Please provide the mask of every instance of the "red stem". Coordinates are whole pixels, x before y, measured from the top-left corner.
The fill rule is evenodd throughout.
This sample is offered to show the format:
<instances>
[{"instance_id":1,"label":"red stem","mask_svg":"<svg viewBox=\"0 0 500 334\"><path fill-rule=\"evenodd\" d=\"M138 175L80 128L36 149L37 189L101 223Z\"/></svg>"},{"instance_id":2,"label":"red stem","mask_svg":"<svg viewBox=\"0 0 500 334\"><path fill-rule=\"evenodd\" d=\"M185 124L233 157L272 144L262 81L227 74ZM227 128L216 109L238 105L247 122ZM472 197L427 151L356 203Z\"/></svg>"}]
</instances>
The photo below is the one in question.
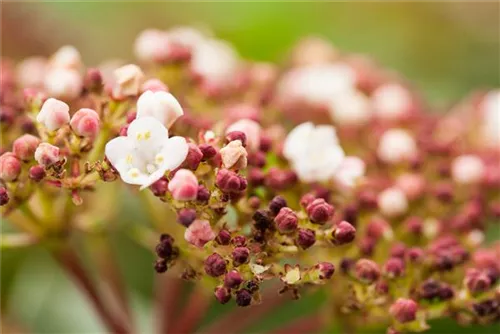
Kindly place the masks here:
<instances>
[{"instance_id":1,"label":"red stem","mask_svg":"<svg viewBox=\"0 0 500 334\"><path fill-rule=\"evenodd\" d=\"M87 296L93 305L96 311L105 325L108 329L110 333L119 334L127 334L131 332L125 327L124 323L118 320L111 314L101 299L98 291L82 265L77 255L69 248L63 248L65 249L52 253L56 259L65 270L76 282L81 289Z\"/></svg>"},{"instance_id":2,"label":"red stem","mask_svg":"<svg viewBox=\"0 0 500 334\"><path fill-rule=\"evenodd\" d=\"M206 295L206 289L197 285L190 295L188 300L176 320L172 325L164 334L170 333L175 334L183 334L192 333L197 327L204 316L213 299Z\"/></svg>"},{"instance_id":3,"label":"red stem","mask_svg":"<svg viewBox=\"0 0 500 334\"><path fill-rule=\"evenodd\" d=\"M323 326L322 320L319 314L313 314L309 316L303 317L284 326L271 332L273 334L307 334L316 332L322 328Z\"/></svg>"},{"instance_id":4,"label":"red stem","mask_svg":"<svg viewBox=\"0 0 500 334\"><path fill-rule=\"evenodd\" d=\"M156 278L156 285L155 290L159 292L156 305L155 319L157 323L157 332L160 334L167 333L171 333L170 328L178 314L178 306L181 302L182 289L184 281L174 276L170 273L162 275L159 274Z\"/></svg>"},{"instance_id":5,"label":"red stem","mask_svg":"<svg viewBox=\"0 0 500 334\"><path fill-rule=\"evenodd\" d=\"M225 316L221 317L216 321L200 331L205 334L238 333L248 326L254 323L264 316L269 314L270 311L289 299L283 296L275 294L271 294L269 297L263 300L262 304L249 307L251 308L239 308L227 313Z\"/></svg>"}]
</instances>

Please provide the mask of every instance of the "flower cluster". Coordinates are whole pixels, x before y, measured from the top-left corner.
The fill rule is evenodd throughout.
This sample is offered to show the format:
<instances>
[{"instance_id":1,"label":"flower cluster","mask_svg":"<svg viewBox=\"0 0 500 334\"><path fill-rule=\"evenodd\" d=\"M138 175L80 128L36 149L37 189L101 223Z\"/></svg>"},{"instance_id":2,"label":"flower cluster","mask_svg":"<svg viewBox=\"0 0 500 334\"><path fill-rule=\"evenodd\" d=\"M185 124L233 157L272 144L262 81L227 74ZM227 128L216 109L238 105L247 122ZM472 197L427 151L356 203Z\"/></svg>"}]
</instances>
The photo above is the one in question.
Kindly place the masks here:
<instances>
[{"instance_id":1,"label":"flower cluster","mask_svg":"<svg viewBox=\"0 0 500 334\"><path fill-rule=\"evenodd\" d=\"M476 94L458 104L444 115L433 114L412 87L389 71L363 56L341 54L321 39L307 39L297 45L286 66L242 61L230 45L192 28L182 27L166 31L148 30L139 35L134 47L142 68L133 64L85 69L77 50L66 45L49 58L29 58L16 66L2 61L0 192L1 213L22 231L41 240L68 243L72 231L94 232L93 207L106 196L118 201L120 192L100 193L103 183L127 183L136 197L146 202L152 217L158 221L156 229L141 223L136 227L155 241L146 243L158 256L153 268L159 273L174 271L187 280L203 281L222 305L233 300L240 307L266 302L262 282L272 280L279 284L278 292L297 298L313 286L323 285L330 305L350 328L363 324L387 324L391 333L426 330L430 319L449 316L461 323L490 323L500 320L500 244L486 245L486 230L497 227L500 214L500 90Z\"/></svg>"}]
</instances>

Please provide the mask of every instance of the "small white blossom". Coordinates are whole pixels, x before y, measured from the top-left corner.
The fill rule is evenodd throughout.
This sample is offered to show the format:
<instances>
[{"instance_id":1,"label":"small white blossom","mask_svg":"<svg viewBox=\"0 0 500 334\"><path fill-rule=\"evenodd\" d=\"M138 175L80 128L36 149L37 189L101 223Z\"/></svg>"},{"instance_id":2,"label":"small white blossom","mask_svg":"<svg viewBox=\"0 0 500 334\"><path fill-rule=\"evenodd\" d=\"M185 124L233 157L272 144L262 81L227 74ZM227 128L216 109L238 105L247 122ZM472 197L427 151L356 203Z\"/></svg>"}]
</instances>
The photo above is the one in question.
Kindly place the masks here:
<instances>
[{"instance_id":1,"label":"small white blossom","mask_svg":"<svg viewBox=\"0 0 500 334\"><path fill-rule=\"evenodd\" d=\"M378 146L377 153L378 157L383 161L387 163L397 163L413 158L417 153L417 146L413 137L406 131L402 129L390 129L385 132L380 139Z\"/></svg>"},{"instance_id":2,"label":"small white blossom","mask_svg":"<svg viewBox=\"0 0 500 334\"><path fill-rule=\"evenodd\" d=\"M357 181L365 174L366 166L363 160L357 157L351 156L347 156L343 161L335 174L334 179L337 185L343 189L348 190L354 187Z\"/></svg>"},{"instance_id":3,"label":"small white blossom","mask_svg":"<svg viewBox=\"0 0 500 334\"><path fill-rule=\"evenodd\" d=\"M486 143L497 148L500 147L500 90L495 90L497 91L492 91L485 96L483 101L481 105L481 109L483 114L482 134Z\"/></svg>"},{"instance_id":4,"label":"small white blossom","mask_svg":"<svg viewBox=\"0 0 500 334\"><path fill-rule=\"evenodd\" d=\"M211 39L201 42L193 51L193 53L190 64L193 72L207 82L216 85L227 85L233 77L239 65L238 56L236 52L231 45L224 41Z\"/></svg>"},{"instance_id":5,"label":"small white blossom","mask_svg":"<svg viewBox=\"0 0 500 334\"><path fill-rule=\"evenodd\" d=\"M478 183L483 178L485 171L485 167L483 161L478 157L474 155L461 155L454 159L452 163L451 171L453 180L458 183L463 184L469 184Z\"/></svg>"},{"instance_id":6,"label":"small white blossom","mask_svg":"<svg viewBox=\"0 0 500 334\"><path fill-rule=\"evenodd\" d=\"M412 97L407 89L398 84L387 84L379 87L372 93L372 102L374 111L379 118L386 120L396 120L401 118L406 115L410 110L412 102Z\"/></svg>"},{"instance_id":7,"label":"small white blossom","mask_svg":"<svg viewBox=\"0 0 500 334\"><path fill-rule=\"evenodd\" d=\"M168 128L170 128L175 121L181 116L183 115L183 109L175 97L170 93L163 91L151 92L153 91L145 91L139 98L137 102L137 118L145 117L149 116L155 118Z\"/></svg>"},{"instance_id":8,"label":"small white blossom","mask_svg":"<svg viewBox=\"0 0 500 334\"><path fill-rule=\"evenodd\" d=\"M168 35L172 42L187 48L191 50L194 50L206 40L207 38L203 32L195 28L188 26L177 26L179 27L174 27L168 30Z\"/></svg>"},{"instance_id":9,"label":"small white blossom","mask_svg":"<svg viewBox=\"0 0 500 334\"><path fill-rule=\"evenodd\" d=\"M398 188L393 187L383 190L378 196L377 200L379 209L385 216L390 217L395 217L399 216L407 212L409 206L408 201L404 192Z\"/></svg>"},{"instance_id":10,"label":"small white blossom","mask_svg":"<svg viewBox=\"0 0 500 334\"><path fill-rule=\"evenodd\" d=\"M344 152L338 141L334 127L325 125L315 126L311 122L300 124L290 132L285 141L283 151L284 156L290 161L293 168L299 178L305 182L326 181L332 179L343 161L345 156Z\"/></svg>"},{"instance_id":11,"label":"small white blossom","mask_svg":"<svg viewBox=\"0 0 500 334\"><path fill-rule=\"evenodd\" d=\"M53 67L78 70L83 66L83 64L80 53L74 46L66 45L57 50L51 57L49 61L49 66Z\"/></svg>"},{"instance_id":12,"label":"small white blossom","mask_svg":"<svg viewBox=\"0 0 500 334\"><path fill-rule=\"evenodd\" d=\"M339 125L359 125L367 123L370 119L372 115L368 98L358 91L354 91L336 96L332 100L329 109L330 114L334 122Z\"/></svg>"},{"instance_id":13,"label":"small white blossom","mask_svg":"<svg viewBox=\"0 0 500 334\"><path fill-rule=\"evenodd\" d=\"M105 149L105 153L108 159L119 173L123 181L130 184L141 185L141 190L146 188L159 179L168 171L179 167L186 157L188 152L188 145L183 137L168 137L168 131L159 121L152 117L143 117L135 120L128 126L127 136L117 137L108 142Z\"/></svg>"},{"instance_id":14,"label":"small white blossom","mask_svg":"<svg viewBox=\"0 0 500 334\"><path fill-rule=\"evenodd\" d=\"M134 51L137 58L142 61L146 62L150 62L161 61L165 59L169 56L170 50L170 41L166 32L161 30L153 29L148 29L143 31L142 31L136 39L134 45Z\"/></svg>"},{"instance_id":15,"label":"small white blossom","mask_svg":"<svg viewBox=\"0 0 500 334\"><path fill-rule=\"evenodd\" d=\"M355 73L351 67L341 63L336 63L332 64L315 64L294 69L285 74L279 83L277 93L281 100L286 101L290 99L304 101L309 103L330 106L332 99L355 89L356 79Z\"/></svg>"},{"instance_id":16,"label":"small white blossom","mask_svg":"<svg viewBox=\"0 0 500 334\"><path fill-rule=\"evenodd\" d=\"M83 79L78 71L70 68L62 68L56 67L49 69L45 76L44 83L45 89L48 95L58 98L72 99L77 98L80 94L82 90L83 86Z\"/></svg>"}]
</instances>

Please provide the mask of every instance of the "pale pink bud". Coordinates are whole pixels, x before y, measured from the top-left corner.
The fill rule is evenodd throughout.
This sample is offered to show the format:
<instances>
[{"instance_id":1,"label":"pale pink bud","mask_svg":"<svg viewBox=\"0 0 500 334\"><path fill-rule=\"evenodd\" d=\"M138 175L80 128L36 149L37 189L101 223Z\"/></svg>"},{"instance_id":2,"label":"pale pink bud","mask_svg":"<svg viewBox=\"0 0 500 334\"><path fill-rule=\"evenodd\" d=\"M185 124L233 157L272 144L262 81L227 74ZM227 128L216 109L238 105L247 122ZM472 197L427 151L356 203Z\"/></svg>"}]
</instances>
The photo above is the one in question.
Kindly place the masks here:
<instances>
[{"instance_id":1,"label":"pale pink bud","mask_svg":"<svg viewBox=\"0 0 500 334\"><path fill-rule=\"evenodd\" d=\"M250 151L256 151L259 149L260 141L260 135L261 129L260 125L256 122L252 120L248 119L242 119L230 125L226 130L226 134L234 131L238 131L243 132L246 136L246 144Z\"/></svg>"},{"instance_id":2,"label":"pale pink bud","mask_svg":"<svg viewBox=\"0 0 500 334\"><path fill-rule=\"evenodd\" d=\"M0 179L8 182L13 181L18 177L21 171L21 163L17 157L11 152L6 152L0 156Z\"/></svg>"},{"instance_id":3,"label":"pale pink bud","mask_svg":"<svg viewBox=\"0 0 500 334\"><path fill-rule=\"evenodd\" d=\"M13 153L19 158L24 161L28 161L32 159L34 155L36 149L40 143L40 139L37 137L29 134L25 134L14 141L13 146Z\"/></svg>"},{"instance_id":4,"label":"pale pink bud","mask_svg":"<svg viewBox=\"0 0 500 334\"><path fill-rule=\"evenodd\" d=\"M37 121L41 123L50 131L54 131L66 124L70 122L69 107L66 103L59 100L53 98L49 98L49 99L45 101L37 117Z\"/></svg>"},{"instance_id":5,"label":"pale pink bud","mask_svg":"<svg viewBox=\"0 0 500 334\"><path fill-rule=\"evenodd\" d=\"M39 87L43 86L45 75L47 68L47 63L45 58L41 57L31 57L22 61L17 67L17 79L20 85L25 88L30 87Z\"/></svg>"},{"instance_id":6,"label":"pale pink bud","mask_svg":"<svg viewBox=\"0 0 500 334\"><path fill-rule=\"evenodd\" d=\"M224 147L220 151L223 167L230 169L236 169L234 170L244 169L247 165L247 151L243 146L241 140L234 140L229 143Z\"/></svg>"},{"instance_id":7,"label":"pale pink bud","mask_svg":"<svg viewBox=\"0 0 500 334\"><path fill-rule=\"evenodd\" d=\"M185 232L184 237L186 241L197 247L201 248L208 242L215 239L215 234L212 229L209 222L206 220L196 220L188 226Z\"/></svg>"},{"instance_id":8,"label":"pale pink bud","mask_svg":"<svg viewBox=\"0 0 500 334\"><path fill-rule=\"evenodd\" d=\"M226 108L225 112L227 119L232 122L235 122L241 119L250 119L254 121L259 121L260 117L261 110L256 106L249 104L236 104L238 105L233 105Z\"/></svg>"},{"instance_id":9,"label":"pale pink bud","mask_svg":"<svg viewBox=\"0 0 500 334\"><path fill-rule=\"evenodd\" d=\"M422 195L425 189L425 180L422 176L418 174L407 173L399 176L396 181L396 186L403 191L406 195L408 199L415 199Z\"/></svg>"},{"instance_id":10,"label":"pale pink bud","mask_svg":"<svg viewBox=\"0 0 500 334\"><path fill-rule=\"evenodd\" d=\"M99 116L94 110L87 108L82 108L75 113L71 118L70 125L75 134L79 136L86 137L94 138L99 131L100 127L100 121Z\"/></svg>"},{"instance_id":11,"label":"pale pink bud","mask_svg":"<svg viewBox=\"0 0 500 334\"><path fill-rule=\"evenodd\" d=\"M134 46L134 50L136 57L140 60L144 62L160 62L167 59L169 55L170 51L170 42L167 33L164 31L153 29L147 29L140 33L135 42Z\"/></svg>"},{"instance_id":12,"label":"pale pink bud","mask_svg":"<svg viewBox=\"0 0 500 334\"><path fill-rule=\"evenodd\" d=\"M81 57L79 52L76 48L72 46L67 45L62 47L54 53L50 59L49 66L53 67L79 70L82 66L82 62Z\"/></svg>"},{"instance_id":13,"label":"pale pink bud","mask_svg":"<svg viewBox=\"0 0 500 334\"><path fill-rule=\"evenodd\" d=\"M141 86L144 80L144 74L140 68L136 65L132 64L128 64L119 68L114 71L115 83L113 90L113 94L115 97L132 96L138 95L140 91Z\"/></svg>"},{"instance_id":14,"label":"pale pink bud","mask_svg":"<svg viewBox=\"0 0 500 334\"><path fill-rule=\"evenodd\" d=\"M153 92L157 92L161 91L168 92L169 90L168 88L161 80L157 79L150 79L146 81L145 81L142 86L140 91L145 92L149 90Z\"/></svg>"},{"instance_id":15,"label":"pale pink bud","mask_svg":"<svg viewBox=\"0 0 500 334\"><path fill-rule=\"evenodd\" d=\"M48 143L41 143L37 148L34 155L36 161L41 165L45 167L48 167L59 161L60 157L60 152L59 148Z\"/></svg>"},{"instance_id":16,"label":"pale pink bud","mask_svg":"<svg viewBox=\"0 0 500 334\"><path fill-rule=\"evenodd\" d=\"M398 120L405 117L411 110L413 101L411 95L407 89L398 84L387 84L379 87L373 92L372 97L373 108L377 116L378 117L385 120Z\"/></svg>"},{"instance_id":17,"label":"pale pink bud","mask_svg":"<svg viewBox=\"0 0 500 334\"><path fill-rule=\"evenodd\" d=\"M417 155L417 146L413 137L407 132L401 129L390 129L384 133L380 139L377 150L378 157L383 161L387 163L396 163L409 160Z\"/></svg>"},{"instance_id":18,"label":"pale pink bud","mask_svg":"<svg viewBox=\"0 0 500 334\"><path fill-rule=\"evenodd\" d=\"M470 184L477 183L482 180L485 174L485 166L482 160L478 156L472 155L462 155L454 159L451 170L453 179L456 183L465 184Z\"/></svg>"},{"instance_id":19,"label":"pale pink bud","mask_svg":"<svg viewBox=\"0 0 500 334\"><path fill-rule=\"evenodd\" d=\"M405 213L408 209L408 202L406 196L404 192L398 188L394 187L383 190L378 196L377 200L379 209L385 216L390 217L394 217L399 216Z\"/></svg>"},{"instance_id":20,"label":"pale pink bud","mask_svg":"<svg viewBox=\"0 0 500 334\"><path fill-rule=\"evenodd\" d=\"M71 69L61 68L53 68L48 71L45 77L44 84L45 89L48 95L58 98L62 98L71 100L77 98L80 94L82 90L83 86L83 78L79 72L75 70Z\"/></svg>"},{"instance_id":21,"label":"pale pink bud","mask_svg":"<svg viewBox=\"0 0 500 334\"><path fill-rule=\"evenodd\" d=\"M194 173L189 170L185 169L179 169L175 174L171 181L169 182L168 189L171 193L173 198L180 201L187 201L196 199L198 190L198 181Z\"/></svg>"},{"instance_id":22,"label":"pale pink bud","mask_svg":"<svg viewBox=\"0 0 500 334\"><path fill-rule=\"evenodd\" d=\"M329 63L336 58L337 58L339 53L329 41L323 38L315 36L310 36L300 40L296 47L294 49L292 53L292 63L297 66L301 66L318 64Z\"/></svg>"}]
</instances>

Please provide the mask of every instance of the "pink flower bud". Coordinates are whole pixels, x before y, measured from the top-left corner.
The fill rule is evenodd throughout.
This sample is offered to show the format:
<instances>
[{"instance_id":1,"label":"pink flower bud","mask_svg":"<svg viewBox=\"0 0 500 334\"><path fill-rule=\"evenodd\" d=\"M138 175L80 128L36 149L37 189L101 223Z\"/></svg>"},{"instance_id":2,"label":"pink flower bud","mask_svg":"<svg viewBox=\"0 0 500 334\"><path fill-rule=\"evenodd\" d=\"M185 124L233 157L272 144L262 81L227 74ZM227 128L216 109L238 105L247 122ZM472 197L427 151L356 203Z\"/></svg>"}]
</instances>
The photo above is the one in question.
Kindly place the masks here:
<instances>
[{"instance_id":1,"label":"pink flower bud","mask_svg":"<svg viewBox=\"0 0 500 334\"><path fill-rule=\"evenodd\" d=\"M334 213L334 208L323 199L321 198L317 198L308 205L306 210L309 217L312 222L316 224L324 224L332 218Z\"/></svg>"},{"instance_id":2,"label":"pink flower bud","mask_svg":"<svg viewBox=\"0 0 500 334\"><path fill-rule=\"evenodd\" d=\"M192 170L196 170L198 167L203 157L203 154L197 145L193 143L189 143L188 146L188 153L186 158L181 167L183 167Z\"/></svg>"},{"instance_id":3,"label":"pink flower bud","mask_svg":"<svg viewBox=\"0 0 500 334\"><path fill-rule=\"evenodd\" d=\"M240 273L236 270L231 270L225 275L224 280L224 286L225 286L230 289L234 289L238 288L243 281L243 278Z\"/></svg>"},{"instance_id":4,"label":"pink flower bud","mask_svg":"<svg viewBox=\"0 0 500 334\"><path fill-rule=\"evenodd\" d=\"M226 144L231 142L239 140L242 144L243 147L246 147L246 136L244 132L240 131L231 131L226 134L226 139L225 137L226 143Z\"/></svg>"},{"instance_id":5,"label":"pink flower bud","mask_svg":"<svg viewBox=\"0 0 500 334\"><path fill-rule=\"evenodd\" d=\"M248 262L250 254L250 250L246 247L235 247L232 253L233 263L235 267Z\"/></svg>"},{"instance_id":6,"label":"pink flower bud","mask_svg":"<svg viewBox=\"0 0 500 334\"><path fill-rule=\"evenodd\" d=\"M225 111L227 118L230 122L235 122L242 119L249 119L253 121L259 121L261 111L258 107L248 104L240 104L227 107Z\"/></svg>"},{"instance_id":7,"label":"pink flower bud","mask_svg":"<svg viewBox=\"0 0 500 334\"><path fill-rule=\"evenodd\" d=\"M35 152L34 156L36 161L41 165L45 167L49 167L59 161L60 157L60 152L59 148L50 144L46 143L40 143Z\"/></svg>"},{"instance_id":8,"label":"pink flower bud","mask_svg":"<svg viewBox=\"0 0 500 334\"><path fill-rule=\"evenodd\" d=\"M418 304L411 299L398 298L394 304L392 304L389 310L390 314L399 322L404 323L410 322L416 320L416 315L418 308Z\"/></svg>"},{"instance_id":9,"label":"pink flower bud","mask_svg":"<svg viewBox=\"0 0 500 334\"><path fill-rule=\"evenodd\" d=\"M248 119L242 119L232 124L227 128L226 133L234 131L240 131L244 133L246 137L246 144L250 151L255 151L259 149L260 141L260 135L261 129L260 125L256 122L252 120Z\"/></svg>"},{"instance_id":10,"label":"pink flower bud","mask_svg":"<svg viewBox=\"0 0 500 334\"><path fill-rule=\"evenodd\" d=\"M354 240L356 233L356 229L349 223L345 221L342 221L335 227L332 233L333 240L334 244L339 245L343 245L351 242Z\"/></svg>"},{"instance_id":11,"label":"pink flower bud","mask_svg":"<svg viewBox=\"0 0 500 334\"><path fill-rule=\"evenodd\" d=\"M355 271L357 278L364 282L369 284L373 283L379 279L380 275L380 270L378 266L374 261L366 259L361 259L356 262Z\"/></svg>"},{"instance_id":12,"label":"pink flower bud","mask_svg":"<svg viewBox=\"0 0 500 334\"><path fill-rule=\"evenodd\" d=\"M218 244L223 245L229 245L231 241L231 236L230 232L225 229L221 229L223 230L220 230L215 240Z\"/></svg>"},{"instance_id":13,"label":"pink flower bud","mask_svg":"<svg viewBox=\"0 0 500 334\"><path fill-rule=\"evenodd\" d=\"M280 234L284 234L293 232L297 229L298 223L298 217L294 211L287 207L282 207L278 214L275 218L275 223L278 230Z\"/></svg>"},{"instance_id":14,"label":"pink flower bud","mask_svg":"<svg viewBox=\"0 0 500 334\"><path fill-rule=\"evenodd\" d=\"M214 293L215 297L220 304L225 304L230 301L231 297L231 293L230 292L227 288L220 286L221 287L216 287Z\"/></svg>"},{"instance_id":15,"label":"pink flower bud","mask_svg":"<svg viewBox=\"0 0 500 334\"><path fill-rule=\"evenodd\" d=\"M199 202L204 203L208 203L209 200L211 195L208 189L205 187L201 185L199 185L198 188L196 200Z\"/></svg>"},{"instance_id":16,"label":"pink flower bud","mask_svg":"<svg viewBox=\"0 0 500 334\"><path fill-rule=\"evenodd\" d=\"M216 186L222 191L226 193L237 193L241 192L246 189L247 183L245 179L241 176L232 171L226 169L222 169L217 172L216 178Z\"/></svg>"},{"instance_id":17,"label":"pink flower bud","mask_svg":"<svg viewBox=\"0 0 500 334\"><path fill-rule=\"evenodd\" d=\"M273 215L277 215L280 211L282 208L287 206L287 203L285 199L281 196L275 196L271 201L269 204L269 210Z\"/></svg>"},{"instance_id":18,"label":"pink flower bud","mask_svg":"<svg viewBox=\"0 0 500 334\"><path fill-rule=\"evenodd\" d=\"M217 253L214 253L207 257L207 258L204 263L204 267L205 271L209 276L216 277L223 275L226 271L227 265L226 266L226 262L222 257L222 256Z\"/></svg>"},{"instance_id":19,"label":"pink flower bud","mask_svg":"<svg viewBox=\"0 0 500 334\"><path fill-rule=\"evenodd\" d=\"M59 100L52 98L48 98L44 103L37 117L37 121L41 123L50 131L54 131L67 124L70 120L69 110L69 106L65 103Z\"/></svg>"},{"instance_id":20,"label":"pink flower bud","mask_svg":"<svg viewBox=\"0 0 500 334\"><path fill-rule=\"evenodd\" d=\"M8 204L8 203L10 199L6 188L4 187L0 187L0 206L4 206L4 205Z\"/></svg>"},{"instance_id":21,"label":"pink flower bud","mask_svg":"<svg viewBox=\"0 0 500 334\"><path fill-rule=\"evenodd\" d=\"M171 193L173 198L180 201L188 201L196 199L198 190L198 181L194 173L189 170L185 169L181 169L176 172L174 176L168 185L168 189Z\"/></svg>"},{"instance_id":22,"label":"pink flower bud","mask_svg":"<svg viewBox=\"0 0 500 334\"><path fill-rule=\"evenodd\" d=\"M73 131L79 136L84 137L95 138L100 128L100 121L99 116L94 110L87 108L82 108L75 113L71 118L70 125Z\"/></svg>"},{"instance_id":23,"label":"pink flower bud","mask_svg":"<svg viewBox=\"0 0 500 334\"><path fill-rule=\"evenodd\" d=\"M408 202L406 197L404 193L399 189L394 187L386 189L379 194L377 200L378 206L380 210L385 216L389 217L393 217L400 216L408 211Z\"/></svg>"},{"instance_id":24,"label":"pink flower bud","mask_svg":"<svg viewBox=\"0 0 500 334\"><path fill-rule=\"evenodd\" d=\"M396 186L403 191L406 195L408 199L412 200L417 198L421 196L425 189L425 179L421 175L417 174L406 173L399 176L396 181Z\"/></svg>"},{"instance_id":25,"label":"pink flower bud","mask_svg":"<svg viewBox=\"0 0 500 334\"><path fill-rule=\"evenodd\" d=\"M185 232L184 237L186 241L195 246L201 248L208 242L216 238L216 236L211 227L209 222L206 220L196 220L188 226Z\"/></svg>"},{"instance_id":26,"label":"pink flower bud","mask_svg":"<svg viewBox=\"0 0 500 334\"><path fill-rule=\"evenodd\" d=\"M220 151L223 167L228 169L232 169L236 170L243 169L247 166L247 151L243 146L241 140L232 141L221 149Z\"/></svg>"},{"instance_id":27,"label":"pink flower bud","mask_svg":"<svg viewBox=\"0 0 500 334\"><path fill-rule=\"evenodd\" d=\"M491 284L491 279L486 273L476 269L471 268L467 270L465 278L464 283L468 290L473 294L478 294L486 291L490 288Z\"/></svg>"},{"instance_id":28,"label":"pink flower bud","mask_svg":"<svg viewBox=\"0 0 500 334\"><path fill-rule=\"evenodd\" d=\"M40 139L37 137L29 134L25 134L14 141L13 146L13 153L19 158L24 161L32 160L36 149L40 143Z\"/></svg>"},{"instance_id":29,"label":"pink flower bud","mask_svg":"<svg viewBox=\"0 0 500 334\"><path fill-rule=\"evenodd\" d=\"M17 78L20 85L25 88L32 87L37 87L39 88L43 86L44 79L47 68L47 63L45 58L41 57L31 57L26 59L19 63L17 67Z\"/></svg>"},{"instance_id":30,"label":"pink flower bud","mask_svg":"<svg viewBox=\"0 0 500 334\"><path fill-rule=\"evenodd\" d=\"M202 160L205 161L212 159L217 154L217 150L212 146L209 144L201 144L200 143L199 148L203 155Z\"/></svg>"},{"instance_id":31,"label":"pink flower bud","mask_svg":"<svg viewBox=\"0 0 500 334\"><path fill-rule=\"evenodd\" d=\"M81 94L83 86L83 79L79 72L75 70L71 69L61 68L53 68L46 74L44 82L44 86L46 91L48 95L57 98L65 99L70 100L77 98Z\"/></svg>"},{"instance_id":32,"label":"pink flower bud","mask_svg":"<svg viewBox=\"0 0 500 334\"><path fill-rule=\"evenodd\" d=\"M296 241L297 245L303 249L305 249L309 248L315 244L316 240L315 231L311 229L299 229L298 232Z\"/></svg>"},{"instance_id":33,"label":"pink flower bud","mask_svg":"<svg viewBox=\"0 0 500 334\"><path fill-rule=\"evenodd\" d=\"M45 170L43 167L44 166L37 165L36 166L32 166L29 170L29 178L36 182L40 182L45 176L46 175Z\"/></svg>"},{"instance_id":34,"label":"pink flower bud","mask_svg":"<svg viewBox=\"0 0 500 334\"><path fill-rule=\"evenodd\" d=\"M86 74L84 78L84 85L87 90L91 92L99 93L102 91L103 87L103 77L100 70L96 68L89 68L86 73Z\"/></svg>"},{"instance_id":35,"label":"pink flower bud","mask_svg":"<svg viewBox=\"0 0 500 334\"><path fill-rule=\"evenodd\" d=\"M150 79L146 81L142 84L141 91L144 92L148 91L156 92L161 92L159 91L168 92L169 90L168 88L161 80L157 79Z\"/></svg>"},{"instance_id":36,"label":"pink flower bud","mask_svg":"<svg viewBox=\"0 0 500 334\"><path fill-rule=\"evenodd\" d=\"M483 178L485 173L485 166L482 160L478 157L474 155L463 155L454 159L451 170L453 180L457 183L464 184L471 184L480 182Z\"/></svg>"},{"instance_id":37,"label":"pink flower bud","mask_svg":"<svg viewBox=\"0 0 500 334\"><path fill-rule=\"evenodd\" d=\"M21 163L17 157L11 152L6 152L0 156L0 179L4 180L4 181L8 182L16 180L21 172Z\"/></svg>"},{"instance_id":38,"label":"pink flower bud","mask_svg":"<svg viewBox=\"0 0 500 334\"><path fill-rule=\"evenodd\" d=\"M369 222L366 228L366 235L371 238L377 240L383 238L387 240L391 240L394 236L393 231L390 225L386 220L377 217L373 217Z\"/></svg>"},{"instance_id":39,"label":"pink flower bud","mask_svg":"<svg viewBox=\"0 0 500 334\"><path fill-rule=\"evenodd\" d=\"M73 69L78 70L82 66L82 62L81 57L79 51L75 47L68 45L62 47L55 52L50 59L49 66L59 68L69 69Z\"/></svg>"},{"instance_id":40,"label":"pink flower bud","mask_svg":"<svg viewBox=\"0 0 500 334\"><path fill-rule=\"evenodd\" d=\"M389 83L378 87L372 94L372 101L374 110L378 118L385 120L399 120L408 115L411 111L413 103L411 95L407 89L398 84Z\"/></svg>"},{"instance_id":41,"label":"pink flower bud","mask_svg":"<svg viewBox=\"0 0 500 334\"><path fill-rule=\"evenodd\" d=\"M322 279L330 279L333 275L335 271L335 266L332 264L328 262L322 262L317 265L317 269L319 270L319 278Z\"/></svg>"},{"instance_id":42,"label":"pink flower bud","mask_svg":"<svg viewBox=\"0 0 500 334\"><path fill-rule=\"evenodd\" d=\"M397 257L392 257L386 262L384 266L384 270L385 274L391 278L401 277L404 274L405 266L404 262L399 258Z\"/></svg>"},{"instance_id":43,"label":"pink flower bud","mask_svg":"<svg viewBox=\"0 0 500 334\"><path fill-rule=\"evenodd\" d=\"M141 69L137 66L133 64L129 64L119 68L114 71L115 83L113 90L113 96L117 98L121 98L125 96L135 96L139 94L140 88L142 84L144 79L144 75Z\"/></svg>"}]
</instances>

